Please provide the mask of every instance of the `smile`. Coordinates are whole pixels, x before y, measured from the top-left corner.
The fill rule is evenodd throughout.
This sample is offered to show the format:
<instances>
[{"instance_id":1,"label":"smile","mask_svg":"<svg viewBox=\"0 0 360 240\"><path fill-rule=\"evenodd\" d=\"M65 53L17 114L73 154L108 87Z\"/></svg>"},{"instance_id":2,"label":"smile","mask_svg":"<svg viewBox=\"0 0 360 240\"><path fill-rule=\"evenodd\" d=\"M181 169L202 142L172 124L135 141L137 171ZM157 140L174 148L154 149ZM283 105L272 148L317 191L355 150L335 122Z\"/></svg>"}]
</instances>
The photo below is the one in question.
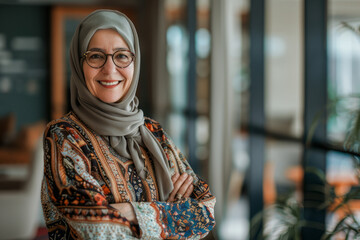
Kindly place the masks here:
<instances>
[{"instance_id":1,"label":"smile","mask_svg":"<svg viewBox=\"0 0 360 240\"><path fill-rule=\"evenodd\" d=\"M122 81L99 81L97 82L106 87L111 87L116 86Z\"/></svg>"}]
</instances>

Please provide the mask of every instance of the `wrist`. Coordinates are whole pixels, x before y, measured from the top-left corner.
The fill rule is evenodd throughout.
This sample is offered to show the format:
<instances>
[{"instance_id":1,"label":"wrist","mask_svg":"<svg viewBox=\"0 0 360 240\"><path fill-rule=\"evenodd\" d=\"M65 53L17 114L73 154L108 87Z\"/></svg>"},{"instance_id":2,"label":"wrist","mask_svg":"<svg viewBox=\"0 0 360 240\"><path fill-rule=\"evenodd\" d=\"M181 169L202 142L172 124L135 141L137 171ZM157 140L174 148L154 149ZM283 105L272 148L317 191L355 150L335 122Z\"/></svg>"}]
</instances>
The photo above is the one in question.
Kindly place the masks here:
<instances>
[{"instance_id":1,"label":"wrist","mask_svg":"<svg viewBox=\"0 0 360 240\"><path fill-rule=\"evenodd\" d=\"M127 219L133 223L138 224L138 223L135 212L132 205L133 204L127 203L125 205L125 214Z\"/></svg>"},{"instance_id":2,"label":"wrist","mask_svg":"<svg viewBox=\"0 0 360 240\"><path fill-rule=\"evenodd\" d=\"M139 224L138 223L135 212L133 208L132 204L128 203L118 203L114 204L109 204L116 209L120 212L121 216L125 218L129 221L135 224Z\"/></svg>"}]
</instances>

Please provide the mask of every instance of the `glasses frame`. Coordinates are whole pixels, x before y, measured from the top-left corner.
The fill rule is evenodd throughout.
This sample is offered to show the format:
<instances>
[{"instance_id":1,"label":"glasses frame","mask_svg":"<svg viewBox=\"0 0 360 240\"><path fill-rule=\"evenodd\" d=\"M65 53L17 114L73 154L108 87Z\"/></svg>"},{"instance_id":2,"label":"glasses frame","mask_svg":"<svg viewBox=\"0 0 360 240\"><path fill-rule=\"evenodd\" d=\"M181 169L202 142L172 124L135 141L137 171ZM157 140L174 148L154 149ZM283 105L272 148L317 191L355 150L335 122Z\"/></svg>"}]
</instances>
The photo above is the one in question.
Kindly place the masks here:
<instances>
[{"instance_id":1,"label":"glasses frame","mask_svg":"<svg viewBox=\"0 0 360 240\"><path fill-rule=\"evenodd\" d=\"M126 68L134 61L135 57L134 53L127 49L120 49L111 54L106 54L105 52L98 50L91 50L87 51L83 54L82 59L85 59L85 61L91 68L98 69L102 68L106 63L108 59L108 56L111 56L111 58L115 66L119 68ZM95 67L91 66L87 60L87 54L91 53L92 52L100 52L104 54L105 55L105 59L104 63L100 66L99 67ZM127 52L131 54L131 60L127 66L123 67L117 65L114 60L114 56L118 51Z\"/></svg>"}]
</instances>

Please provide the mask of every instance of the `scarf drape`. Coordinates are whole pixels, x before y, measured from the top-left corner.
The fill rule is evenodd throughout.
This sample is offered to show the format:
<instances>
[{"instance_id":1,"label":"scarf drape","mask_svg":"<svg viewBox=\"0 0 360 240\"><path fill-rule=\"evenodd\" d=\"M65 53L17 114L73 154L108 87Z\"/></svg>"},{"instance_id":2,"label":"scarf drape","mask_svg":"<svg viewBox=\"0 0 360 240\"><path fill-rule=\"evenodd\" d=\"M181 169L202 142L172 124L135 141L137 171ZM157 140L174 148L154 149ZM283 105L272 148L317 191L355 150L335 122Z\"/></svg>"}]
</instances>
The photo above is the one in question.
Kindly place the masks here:
<instances>
[{"instance_id":1,"label":"scarf drape","mask_svg":"<svg viewBox=\"0 0 360 240\"><path fill-rule=\"evenodd\" d=\"M72 39L70 50L71 82L71 106L76 115L94 131L109 141L110 146L114 148L119 155L133 160L136 169L139 176L144 180L147 176L147 170L145 166L140 146L146 148L150 153L154 162L154 168L156 176L159 193L159 197L161 201L166 201L173 188L169 168L169 164L166 156L160 144L155 137L144 124L144 120L143 111L138 108L138 99L135 95L139 79L140 67L140 52L138 36L135 28L132 22L123 14L117 11L111 10L97 10L86 17L79 25ZM96 31L101 29L112 29L118 32L123 38L131 51L135 54L134 67L134 73L131 85L125 96L118 102L109 104L104 102L93 96L87 88L83 72L81 56L86 52L89 42Z\"/></svg>"}]
</instances>

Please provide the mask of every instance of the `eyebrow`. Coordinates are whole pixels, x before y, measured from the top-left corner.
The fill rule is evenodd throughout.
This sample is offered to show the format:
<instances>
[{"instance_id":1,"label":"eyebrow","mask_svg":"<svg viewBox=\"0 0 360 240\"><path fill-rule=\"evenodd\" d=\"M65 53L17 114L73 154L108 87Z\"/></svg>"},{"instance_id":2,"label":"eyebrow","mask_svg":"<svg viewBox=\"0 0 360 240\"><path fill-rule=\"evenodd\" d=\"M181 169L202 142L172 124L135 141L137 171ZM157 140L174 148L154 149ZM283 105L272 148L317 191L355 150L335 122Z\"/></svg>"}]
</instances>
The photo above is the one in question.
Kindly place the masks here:
<instances>
[{"instance_id":1,"label":"eyebrow","mask_svg":"<svg viewBox=\"0 0 360 240\"><path fill-rule=\"evenodd\" d=\"M105 54L105 50L100 48L92 48L87 51L97 51L104 52ZM114 48L113 51L115 51L124 50L129 51L129 49L125 48Z\"/></svg>"}]
</instances>

